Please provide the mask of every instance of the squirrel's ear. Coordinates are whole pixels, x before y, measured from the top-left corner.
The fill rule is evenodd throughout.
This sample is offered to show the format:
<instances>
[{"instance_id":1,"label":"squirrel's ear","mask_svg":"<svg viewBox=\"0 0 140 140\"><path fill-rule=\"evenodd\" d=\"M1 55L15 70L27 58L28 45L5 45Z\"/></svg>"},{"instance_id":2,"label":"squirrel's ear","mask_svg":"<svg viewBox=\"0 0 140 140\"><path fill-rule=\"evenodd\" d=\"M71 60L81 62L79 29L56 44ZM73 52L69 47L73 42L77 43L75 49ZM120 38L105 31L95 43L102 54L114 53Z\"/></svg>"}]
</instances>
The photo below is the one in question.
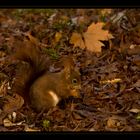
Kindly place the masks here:
<instances>
[{"instance_id":1,"label":"squirrel's ear","mask_svg":"<svg viewBox=\"0 0 140 140\"><path fill-rule=\"evenodd\" d=\"M72 68L74 67L74 60L72 56L66 56L61 59L62 65L65 67L63 68L67 67Z\"/></svg>"},{"instance_id":2,"label":"squirrel's ear","mask_svg":"<svg viewBox=\"0 0 140 140\"><path fill-rule=\"evenodd\" d=\"M64 70L65 78L68 79L69 79L69 78L71 75L71 71L70 67L65 67Z\"/></svg>"},{"instance_id":3,"label":"squirrel's ear","mask_svg":"<svg viewBox=\"0 0 140 140\"><path fill-rule=\"evenodd\" d=\"M74 68L74 62L72 58L73 57L67 56L65 58L64 56L61 60L62 66L63 64L64 69L63 69L66 80L67 79L70 77L71 73Z\"/></svg>"}]
</instances>

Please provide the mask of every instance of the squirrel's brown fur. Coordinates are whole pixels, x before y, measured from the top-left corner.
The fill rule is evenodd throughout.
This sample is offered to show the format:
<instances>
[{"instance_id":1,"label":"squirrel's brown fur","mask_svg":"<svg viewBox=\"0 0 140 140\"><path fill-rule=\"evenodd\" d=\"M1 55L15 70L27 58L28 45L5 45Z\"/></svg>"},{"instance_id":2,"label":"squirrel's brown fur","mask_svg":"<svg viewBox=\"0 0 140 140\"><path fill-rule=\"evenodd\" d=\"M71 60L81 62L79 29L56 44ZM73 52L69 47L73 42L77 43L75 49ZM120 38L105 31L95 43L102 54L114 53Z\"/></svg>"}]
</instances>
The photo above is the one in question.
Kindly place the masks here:
<instances>
[{"instance_id":1,"label":"squirrel's brown fur","mask_svg":"<svg viewBox=\"0 0 140 140\"><path fill-rule=\"evenodd\" d=\"M14 82L13 88L13 92L15 92L21 95L25 98L26 98L25 102L28 101L28 95L30 88L30 87L35 80L49 69L49 65L50 61L48 58L41 54L38 47L33 45L32 43L28 42L23 42L23 44L17 48L16 52L14 53L13 57L15 60L19 60L19 64L17 65L16 76Z\"/></svg>"},{"instance_id":2,"label":"squirrel's brown fur","mask_svg":"<svg viewBox=\"0 0 140 140\"><path fill-rule=\"evenodd\" d=\"M75 70L74 64L72 59L68 57L66 59L62 59L62 64L63 62L64 69L59 72L55 73L53 73L49 72L49 67L51 63L51 60L47 57L43 55L37 46L33 45L30 43L24 43L26 44L18 48L14 55L14 59L19 60L22 62L17 69L17 71L14 82L13 87L13 92L15 92L23 96L25 101L26 102L31 103L32 107L36 109L38 111L42 111L40 110L44 109L48 110L51 107L55 106L62 98L66 98L70 96L78 96L79 94L80 82L80 76L79 72L76 68Z\"/></svg>"}]
</instances>

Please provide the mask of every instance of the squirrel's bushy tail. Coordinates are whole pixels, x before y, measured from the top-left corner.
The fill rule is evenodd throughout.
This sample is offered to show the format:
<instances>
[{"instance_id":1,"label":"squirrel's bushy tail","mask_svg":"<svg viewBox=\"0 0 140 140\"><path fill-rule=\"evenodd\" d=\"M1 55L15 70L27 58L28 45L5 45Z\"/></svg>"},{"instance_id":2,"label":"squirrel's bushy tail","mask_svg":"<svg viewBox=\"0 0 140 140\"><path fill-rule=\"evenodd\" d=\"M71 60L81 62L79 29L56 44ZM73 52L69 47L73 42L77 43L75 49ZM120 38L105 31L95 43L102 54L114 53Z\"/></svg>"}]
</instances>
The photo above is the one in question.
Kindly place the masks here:
<instances>
[{"instance_id":1,"label":"squirrel's bushy tail","mask_svg":"<svg viewBox=\"0 0 140 140\"><path fill-rule=\"evenodd\" d=\"M49 69L49 65L50 61L49 62L48 57L44 56L41 52L38 46L36 46L29 42L23 42L23 44L17 48L15 53L13 57L15 60L19 60L19 65L18 63L16 73L14 81L13 86L12 88L14 93L17 93L24 97L28 99L29 95L29 91L30 87L34 81Z\"/></svg>"}]
</instances>

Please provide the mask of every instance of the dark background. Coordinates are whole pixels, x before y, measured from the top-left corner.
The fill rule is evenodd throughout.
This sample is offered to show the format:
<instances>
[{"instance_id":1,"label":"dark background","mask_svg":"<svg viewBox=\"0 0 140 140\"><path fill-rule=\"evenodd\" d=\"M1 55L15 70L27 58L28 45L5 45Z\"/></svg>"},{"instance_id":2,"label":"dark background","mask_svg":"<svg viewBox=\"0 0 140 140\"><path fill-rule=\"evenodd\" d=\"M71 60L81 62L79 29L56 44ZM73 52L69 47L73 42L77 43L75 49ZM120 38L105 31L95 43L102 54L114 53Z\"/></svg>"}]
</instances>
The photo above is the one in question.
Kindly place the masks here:
<instances>
[{"instance_id":1,"label":"dark background","mask_svg":"<svg viewBox=\"0 0 140 140\"><path fill-rule=\"evenodd\" d=\"M134 8L138 7L138 8L140 7L139 2L138 0L0 0L0 7L2 8L15 7L13 8L18 7L20 8L25 7L23 8L28 7L26 8L31 7L29 8L33 7L38 8L36 7L42 8L46 7L53 8L70 8L70 7L75 8L79 7L83 8L84 7L89 8L87 7L91 8L95 7L100 8L104 7L119 8L117 7L121 8L126 7L130 8L134 7Z\"/></svg>"}]
</instances>

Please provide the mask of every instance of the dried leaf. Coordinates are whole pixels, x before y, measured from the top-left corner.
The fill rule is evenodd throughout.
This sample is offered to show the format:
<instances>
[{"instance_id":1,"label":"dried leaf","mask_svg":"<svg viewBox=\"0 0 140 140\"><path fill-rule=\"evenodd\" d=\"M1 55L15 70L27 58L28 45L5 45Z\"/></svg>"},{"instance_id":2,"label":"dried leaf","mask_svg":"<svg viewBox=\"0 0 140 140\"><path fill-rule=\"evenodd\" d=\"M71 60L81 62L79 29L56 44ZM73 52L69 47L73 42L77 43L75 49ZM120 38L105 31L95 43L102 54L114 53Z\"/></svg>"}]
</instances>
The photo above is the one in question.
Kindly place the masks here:
<instances>
[{"instance_id":1,"label":"dried leaf","mask_svg":"<svg viewBox=\"0 0 140 140\"><path fill-rule=\"evenodd\" d=\"M7 91L8 83L7 85L7 80L6 80L2 82L0 86L0 97L4 97L6 95ZM0 75L1 77L1 72ZM1 79L1 78L0 77L0 79Z\"/></svg>"},{"instance_id":2,"label":"dried leaf","mask_svg":"<svg viewBox=\"0 0 140 140\"><path fill-rule=\"evenodd\" d=\"M83 16L77 16L79 17L75 17L71 19L73 24L78 25L76 24L81 25L85 23L85 17Z\"/></svg>"},{"instance_id":3,"label":"dried leaf","mask_svg":"<svg viewBox=\"0 0 140 140\"><path fill-rule=\"evenodd\" d=\"M32 43L36 45L40 44L39 43L39 40L36 38L32 36L30 32L25 33L26 37L27 35L28 37L31 42Z\"/></svg>"},{"instance_id":4,"label":"dried leaf","mask_svg":"<svg viewBox=\"0 0 140 140\"><path fill-rule=\"evenodd\" d=\"M112 9L102 9L101 12L102 15L107 15L111 13L112 11Z\"/></svg>"},{"instance_id":5,"label":"dried leaf","mask_svg":"<svg viewBox=\"0 0 140 140\"><path fill-rule=\"evenodd\" d=\"M106 80L100 81L101 84L105 84L112 83L110 84L121 82L123 80L119 78L116 78L112 80Z\"/></svg>"},{"instance_id":6,"label":"dried leaf","mask_svg":"<svg viewBox=\"0 0 140 140\"><path fill-rule=\"evenodd\" d=\"M134 57L132 61L134 61L132 62L138 66L140 66L140 56L135 56L137 57Z\"/></svg>"},{"instance_id":7,"label":"dried leaf","mask_svg":"<svg viewBox=\"0 0 140 140\"><path fill-rule=\"evenodd\" d=\"M18 126L22 125L25 121L22 121L17 123L13 123L7 118L6 117L3 121L3 124L5 127Z\"/></svg>"},{"instance_id":8,"label":"dried leaf","mask_svg":"<svg viewBox=\"0 0 140 140\"><path fill-rule=\"evenodd\" d=\"M140 54L140 45L130 44L127 40L127 43L125 43L122 41L120 42L122 42L120 46L123 51L121 52L124 52L124 50L130 55L135 55Z\"/></svg>"},{"instance_id":9,"label":"dried leaf","mask_svg":"<svg viewBox=\"0 0 140 140\"><path fill-rule=\"evenodd\" d=\"M7 119L4 119L3 123L5 127L9 127L14 125L13 124L10 120L6 118Z\"/></svg>"},{"instance_id":10,"label":"dried leaf","mask_svg":"<svg viewBox=\"0 0 140 140\"><path fill-rule=\"evenodd\" d=\"M117 121L111 118L110 117L107 121L107 125L109 128L113 128L118 127L116 125Z\"/></svg>"},{"instance_id":11,"label":"dried leaf","mask_svg":"<svg viewBox=\"0 0 140 140\"><path fill-rule=\"evenodd\" d=\"M62 38L62 34L60 32L56 32L55 37L55 43L58 43L61 38Z\"/></svg>"},{"instance_id":12,"label":"dried leaf","mask_svg":"<svg viewBox=\"0 0 140 140\"><path fill-rule=\"evenodd\" d=\"M7 56L5 55L7 54L3 51L0 51L0 58Z\"/></svg>"},{"instance_id":13,"label":"dried leaf","mask_svg":"<svg viewBox=\"0 0 140 140\"><path fill-rule=\"evenodd\" d=\"M109 32L102 29L102 28L104 24L105 23L99 22L97 24L93 23L89 26L87 32L85 33L84 34L85 43L88 50L92 52L101 52L101 47L105 45L99 41L102 40L107 40L112 38L114 37L110 34L109 33Z\"/></svg>"},{"instance_id":14,"label":"dried leaf","mask_svg":"<svg viewBox=\"0 0 140 140\"><path fill-rule=\"evenodd\" d=\"M133 108L129 110L130 112L135 113L139 113L140 111L140 109L134 108Z\"/></svg>"},{"instance_id":15,"label":"dried leaf","mask_svg":"<svg viewBox=\"0 0 140 140\"><path fill-rule=\"evenodd\" d=\"M8 114L8 117L10 121L15 122L17 117L17 113L16 112L12 112L12 114Z\"/></svg>"},{"instance_id":16,"label":"dried leaf","mask_svg":"<svg viewBox=\"0 0 140 140\"><path fill-rule=\"evenodd\" d=\"M140 87L140 79L138 79L136 83L133 84L133 87Z\"/></svg>"},{"instance_id":17,"label":"dried leaf","mask_svg":"<svg viewBox=\"0 0 140 140\"><path fill-rule=\"evenodd\" d=\"M126 124L126 119L120 116L112 116L108 118L107 123L107 128L117 129L121 129L123 125L124 127Z\"/></svg>"},{"instance_id":18,"label":"dried leaf","mask_svg":"<svg viewBox=\"0 0 140 140\"><path fill-rule=\"evenodd\" d=\"M21 108L24 103L24 99L20 96L21 95L15 94L15 97L10 96L8 95L4 97L7 101L4 105L3 107L3 111L8 113L11 112L15 111Z\"/></svg>"},{"instance_id":19,"label":"dried leaf","mask_svg":"<svg viewBox=\"0 0 140 140\"><path fill-rule=\"evenodd\" d=\"M85 45L83 39L82 41L82 36L78 33L73 33L71 37L70 42L72 44L74 44L74 47L79 47L83 49L84 47L85 49Z\"/></svg>"},{"instance_id":20,"label":"dried leaf","mask_svg":"<svg viewBox=\"0 0 140 140\"><path fill-rule=\"evenodd\" d=\"M73 43L75 48L76 47L78 46L83 49L84 48L86 47L87 49L88 50L92 52L101 52L101 47L105 45L101 42L99 41L102 40L108 40L114 37L110 34L109 33L109 32L102 29L102 28L104 24L105 23L99 22L97 24L93 23L89 26L87 32L86 31L83 35L85 42L85 44L82 38L82 35L81 35L77 33L73 33L71 37L70 42L72 45Z\"/></svg>"},{"instance_id":21,"label":"dried leaf","mask_svg":"<svg viewBox=\"0 0 140 140\"><path fill-rule=\"evenodd\" d=\"M26 126L24 131L29 132L33 132L40 131L42 130L30 128L27 126Z\"/></svg>"}]
</instances>

